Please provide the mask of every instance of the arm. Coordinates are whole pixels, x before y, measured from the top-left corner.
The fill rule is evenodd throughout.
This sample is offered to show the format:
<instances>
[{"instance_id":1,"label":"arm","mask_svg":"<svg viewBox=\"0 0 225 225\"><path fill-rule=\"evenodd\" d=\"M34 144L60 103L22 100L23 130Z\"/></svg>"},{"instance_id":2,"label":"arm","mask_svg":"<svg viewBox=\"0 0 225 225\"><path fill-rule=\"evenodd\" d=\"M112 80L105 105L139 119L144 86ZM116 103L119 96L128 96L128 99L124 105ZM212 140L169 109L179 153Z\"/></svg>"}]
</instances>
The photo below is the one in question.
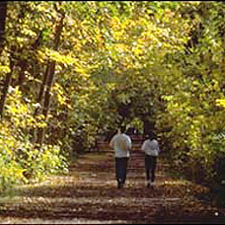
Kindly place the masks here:
<instances>
[{"instance_id":1,"label":"arm","mask_svg":"<svg viewBox=\"0 0 225 225\"><path fill-rule=\"evenodd\" d=\"M144 153L145 152L146 146L146 142L145 140L141 147L141 149Z\"/></svg>"},{"instance_id":2,"label":"arm","mask_svg":"<svg viewBox=\"0 0 225 225\"><path fill-rule=\"evenodd\" d=\"M109 146L113 148L114 144L115 137L114 135L109 144Z\"/></svg>"},{"instance_id":3,"label":"arm","mask_svg":"<svg viewBox=\"0 0 225 225\"><path fill-rule=\"evenodd\" d=\"M127 146L128 144L128 150L131 150L132 148L132 144L131 139L132 138L128 137Z\"/></svg>"},{"instance_id":4,"label":"arm","mask_svg":"<svg viewBox=\"0 0 225 225\"><path fill-rule=\"evenodd\" d=\"M157 146L157 150L159 154L161 151L159 147L159 144L157 140L156 142Z\"/></svg>"}]
</instances>

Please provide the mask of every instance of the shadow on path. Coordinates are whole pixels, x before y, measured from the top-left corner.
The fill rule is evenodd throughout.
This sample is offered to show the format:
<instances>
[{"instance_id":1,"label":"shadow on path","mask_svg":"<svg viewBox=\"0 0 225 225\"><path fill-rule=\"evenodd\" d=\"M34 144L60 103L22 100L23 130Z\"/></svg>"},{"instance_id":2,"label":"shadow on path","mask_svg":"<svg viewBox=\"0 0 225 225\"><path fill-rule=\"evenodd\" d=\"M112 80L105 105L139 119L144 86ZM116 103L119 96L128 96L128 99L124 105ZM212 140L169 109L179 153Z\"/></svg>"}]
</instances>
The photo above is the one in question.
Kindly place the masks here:
<instances>
[{"instance_id":1,"label":"shadow on path","mask_svg":"<svg viewBox=\"0 0 225 225\"><path fill-rule=\"evenodd\" d=\"M0 223L24 223L40 223L68 224L81 223L87 224L96 223L127 223L131 224L162 223L225 223L225 210L214 207L211 204L201 201L194 197L197 194L207 192L207 189L198 185L182 180L178 180L170 178L166 173L169 169L169 165L161 158L157 168L157 178L154 190L145 188L144 157L138 150L133 152L129 162L126 188L117 190L114 171L114 157L112 152L104 153L93 153L85 155L76 163L71 165L69 174L64 176L57 176L51 177L45 182L35 185L29 185L18 188L15 197L8 201L0 202Z\"/></svg>"}]
</instances>

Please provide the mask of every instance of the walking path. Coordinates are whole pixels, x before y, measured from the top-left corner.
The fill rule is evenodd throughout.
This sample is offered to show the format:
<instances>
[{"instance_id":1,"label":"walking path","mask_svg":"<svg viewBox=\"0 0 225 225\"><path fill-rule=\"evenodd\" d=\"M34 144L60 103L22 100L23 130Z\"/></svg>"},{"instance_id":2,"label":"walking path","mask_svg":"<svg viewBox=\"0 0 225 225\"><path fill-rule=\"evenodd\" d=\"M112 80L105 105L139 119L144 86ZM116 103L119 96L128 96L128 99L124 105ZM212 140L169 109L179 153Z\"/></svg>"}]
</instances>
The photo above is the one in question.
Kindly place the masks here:
<instances>
[{"instance_id":1,"label":"walking path","mask_svg":"<svg viewBox=\"0 0 225 225\"><path fill-rule=\"evenodd\" d=\"M166 173L170 170L170 166L162 157L159 161L157 169L156 185L154 190L147 189L145 184L144 161L144 155L138 150L133 150L128 167L127 183L124 189L117 189L115 178L114 165L114 156L112 151L96 153L92 153L82 156L77 162L72 164L68 175L51 177L46 181L40 184L34 185L26 185L18 188L17 192L13 198L0 198L0 224L114 224L123 223L128 224L171 223L202 223L206 224L225 223L225 210L217 208L209 202L205 202L196 197L208 192L207 188L182 180L172 178Z\"/></svg>"}]
</instances>

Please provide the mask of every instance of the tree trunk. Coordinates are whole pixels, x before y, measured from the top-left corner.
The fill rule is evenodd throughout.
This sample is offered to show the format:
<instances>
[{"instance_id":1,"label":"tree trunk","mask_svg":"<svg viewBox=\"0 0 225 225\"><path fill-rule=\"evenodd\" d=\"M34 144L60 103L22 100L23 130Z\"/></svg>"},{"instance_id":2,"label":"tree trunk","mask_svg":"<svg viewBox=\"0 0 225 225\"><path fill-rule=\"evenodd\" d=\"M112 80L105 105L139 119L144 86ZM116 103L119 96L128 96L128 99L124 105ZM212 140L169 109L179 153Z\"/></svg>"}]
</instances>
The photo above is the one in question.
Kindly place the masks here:
<instances>
[{"instance_id":1,"label":"tree trunk","mask_svg":"<svg viewBox=\"0 0 225 225\"><path fill-rule=\"evenodd\" d=\"M27 65L26 61L20 61L19 65L20 67L20 69L18 79L17 84L19 87L20 91L23 91L23 85L25 78L25 71L27 67Z\"/></svg>"},{"instance_id":2,"label":"tree trunk","mask_svg":"<svg viewBox=\"0 0 225 225\"><path fill-rule=\"evenodd\" d=\"M44 95L44 101L43 110L42 112L45 117L46 122L47 120L47 119L50 103L51 89L53 81L55 69L55 62L49 62L48 66L47 67L46 75L43 80L43 82L39 95L39 101L42 102L42 98ZM44 141L45 131L45 129L43 128L39 128L38 131L38 140L37 140L40 145L42 145ZM46 92L44 92L44 87L47 86L46 88ZM46 84L43 83L45 82ZM45 93L45 96L44 94ZM37 112L38 114L38 111Z\"/></svg>"},{"instance_id":3,"label":"tree trunk","mask_svg":"<svg viewBox=\"0 0 225 225\"><path fill-rule=\"evenodd\" d=\"M148 134L149 132L154 131L155 128L154 123L153 121L145 120L143 120L144 126L144 135Z\"/></svg>"},{"instance_id":4,"label":"tree trunk","mask_svg":"<svg viewBox=\"0 0 225 225\"><path fill-rule=\"evenodd\" d=\"M49 65L48 63L46 70L45 74L44 74L42 83L40 89L39 94L37 99L37 103L39 103L41 105L45 90L45 87L47 83L47 80L49 72ZM35 113L34 111L34 116L38 115L40 110L40 107L36 108Z\"/></svg>"},{"instance_id":5,"label":"tree trunk","mask_svg":"<svg viewBox=\"0 0 225 225\"><path fill-rule=\"evenodd\" d=\"M1 2L0 3L0 56L2 52L4 47L5 35L5 24L7 12L7 2L3 1Z\"/></svg>"},{"instance_id":6,"label":"tree trunk","mask_svg":"<svg viewBox=\"0 0 225 225\"><path fill-rule=\"evenodd\" d=\"M47 121L47 120L50 104L51 90L54 78L56 61L50 61L48 64L47 70L46 72L46 76L43 80L43 83L46 82L47 87L46 88L46 92L44 92L44 84L42 84L41 91L40 89L39 102L43 101L42 100L42 97L44 97L44 101L43 110L42 112L45 117L46 123ZM63 27L63 21L65 17L65 15L63 12L60 22L56 28L56 35L54 48L55 52L58 48L60 42L60 38ZM45 128L40 128L38 132L38 138L37 142L41 145L43 144L45 135Z\"/></svg>"},{"instance_id":7,"label":"tree trunk","mask_svg":"<svg viewBox=\"0 0 225 225\"><path fill-rule=\"evenodd\" d=\"M11 58L10 61L10 67L11 71L6 75L6 77L3 88L1 97L0 102L0 115L1 119L3 118L3 114L5 102L9 87L11 83L13 71L14 63Z\"/></svg>"},{"instance_id":8,"label":"tree trunk","mask_svg":"<svg viewBox=\"0 0 225 225\"><path fill-rule=\"evenodd\" d=\"M40 110L41 112L41 107L42 103L46 85L49 71L49 64L48 64L44 75L43 78L39 93L38 95L37 102L39 104L37 108L35 109L34 116L35 118L38 114L39 116ZM33 142L35 143L39 143L43 142L41 140L41 128L37 129L34 129L33 134Z\"/></svg>"}]
</instances>

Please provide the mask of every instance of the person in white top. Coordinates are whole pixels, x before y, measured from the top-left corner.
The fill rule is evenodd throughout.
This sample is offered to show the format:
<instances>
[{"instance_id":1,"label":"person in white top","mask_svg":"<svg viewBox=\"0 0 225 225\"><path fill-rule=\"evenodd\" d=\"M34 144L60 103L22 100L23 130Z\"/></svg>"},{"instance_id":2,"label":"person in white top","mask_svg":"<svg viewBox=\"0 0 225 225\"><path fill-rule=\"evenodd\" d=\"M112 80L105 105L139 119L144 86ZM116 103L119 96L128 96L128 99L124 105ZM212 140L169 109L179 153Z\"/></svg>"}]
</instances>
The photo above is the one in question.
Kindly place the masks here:
<instances>
[{"instance_id":1,"label":"person in white top","mask_svg":"<svg viewBox=\"0 0 225 225\"><path fill-rule=\"evenodd\" d=\"M130 155L130 151L132 147L132 145L131 138L127 135L125 133L125 127L121 127L121 133L120 131L115 135L112 138L109 145L114 149L115 155L115 167L116 177L118 185L118 188L123 188L125 184L127 172L127 168L128 162Z\"/></svg>"},{"instance_id":2,"label":"person in white top","mask_svg":"<svg viewBox=\"0 0 225 225\"><path fill-rule=\"evenodd\" d=\"M158 142L156 139L156 135L152 132L151 131L148 135L148 139L144 141L144 142L142 145L141 150L144 151L145 155L145 168L146 172L147 188L152 187L153 183L154 185L155 177L155 172L157 164L157 158L159 155L160 151Z\"/></svg>"}]
</instances>

